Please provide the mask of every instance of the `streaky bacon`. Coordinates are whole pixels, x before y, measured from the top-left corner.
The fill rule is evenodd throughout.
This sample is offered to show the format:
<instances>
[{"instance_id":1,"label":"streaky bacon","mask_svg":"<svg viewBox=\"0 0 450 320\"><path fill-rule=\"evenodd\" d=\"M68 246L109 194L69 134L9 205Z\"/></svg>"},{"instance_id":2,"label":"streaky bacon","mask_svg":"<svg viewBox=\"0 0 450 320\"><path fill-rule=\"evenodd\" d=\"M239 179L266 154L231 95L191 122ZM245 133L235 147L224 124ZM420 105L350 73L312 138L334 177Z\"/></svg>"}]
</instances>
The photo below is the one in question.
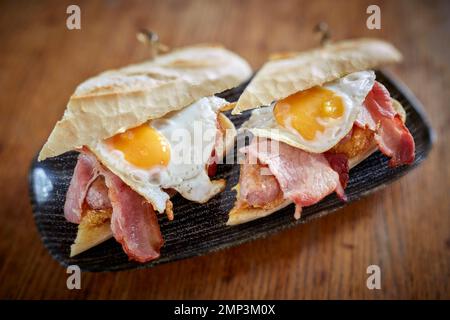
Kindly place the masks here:
<instances>
[{"instance_id":1,"label":"streaky bacon","mask_svg":"<svg viewBox=\"0 0 450 320\"><path fill-rule=\"evenodd\" d=\"M324 155L328 162L330 166L334 171L338 173L340 183L338 187L337 193L342 200L346 201L347 199L346 195L345 195L344 191L347 185L349 178L349 165L348 158L345 154L339 153L332 153L326 152Z\"/></svg>"},{"instance_id":2,"label":"streaky bacon","mask_svg":"<svg viewBox=\"0 0 450 320\"><path fill-rule=\"evenodd\" d=\"M111 228L115 238L122 246L124 250L130 258L140 262L145 262L158 258L163 241L156 215L150 203L120 180L116 175L100 164L95 156L84 148L79 156L67 195L65 206L65 215L68 220L77 224L82 220L81 213L86 200L86 205L93 209L110 205L112 207ZM104 187L105 183L107 188L107 200Z\"/></svg>"},{"instance_id":3,"label":"streaky bacon","mask_svg":"<svg viewBox=\"0 0 450 320\"><path fill-rule=\"evenodd\" d=\"M279 185L274 175L271 174L269 169L265 166L260 164L252 164L247 161L241 165L240 179L239 180L240 190L239 194L241 199L244 199L247 204L253 207L262 207L276 200L282 193Z\"/></svg>"},{"instance_id":4,"label":"streaky bacon","mask_svg":"<svg viewBox=\"0 0 450 320\"><path fill-rule=\"evenodd\" d=\"M83 204L90 186L99 175L99 172L96 158L84 152L79 155L69 187L66 195L66 199L64 207L64 214L66 219L71 222L79 224L82 218Z\"/></svg>"},{"instance_id":5,"label":"streaky bacon","mask_svg":"<svg viewBox=\"0 0 450 320\"><path fill-rule=\"evenodd\" d=\"M108 170L103 172L108 190L109 197L113 208L111 220L111 228L115 239L122 244L123 249L131 259L141 262L146 262L160 257L160 249L163 245L163 241L156 214L150 203L124 183L115 175Z\"/></svg>"},{"instance_id":6,"label":"streaky bacon","mask_svg":"<svg viewBox=\"0 0 450 320\"><path fill-rule=\"evenodd\" d=\"M86 203L89 208L95 210L99 210L103 209L112 208L110 200L108 194L108 189L102 176L98 176L95 180L90 186L86 195Z\"/></svg>"},{"instance_id":7,"label":"streaky bacon","mask_svg":"<svg viewBox=\"0 0 450 320\"><path fill-rule=\"evenodd\" d=\"M410 164L414 162L415 154L415 144L413 138L408 129L402 121L400 117L393 108L391 99L388 91L380 82L375 82L374 86L367 96L362 109L355 124L363 128L368 128L375 131L375 139L381 152L391 158L388 164L392 167L405 164Z\"/></svg>"},{"instance_id":8,"label":"streaky bacon","mask_svg":"<svg viewBox=\"0 0 450 320\"><path fill-rule=\"evenodd\" d=\"M316 203L335 190L341 198L345 199L344 189L340 181L339 174L332 169L324 154L319 154L309 153L281 142L278 143L278 148L272 148L271 143L268 139L262 139L254 138L251 144L242 150L249 156L268 166L271 172L276 178L283 193L285 198L290 199L296 204L295 218L300 218L301 211L303 206L308 206Z\"/></svg>"}]
</instances>

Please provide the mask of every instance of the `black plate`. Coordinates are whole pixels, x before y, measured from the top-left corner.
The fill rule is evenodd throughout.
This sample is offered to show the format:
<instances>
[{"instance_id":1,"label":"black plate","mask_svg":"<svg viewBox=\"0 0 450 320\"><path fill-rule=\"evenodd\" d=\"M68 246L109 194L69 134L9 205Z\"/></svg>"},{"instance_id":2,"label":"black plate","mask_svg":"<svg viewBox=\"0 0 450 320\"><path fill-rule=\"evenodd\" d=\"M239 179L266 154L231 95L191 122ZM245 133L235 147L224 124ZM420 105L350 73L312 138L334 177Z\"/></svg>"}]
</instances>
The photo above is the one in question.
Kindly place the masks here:
<instances>
[{"instance_id":1,"label":"black plate","mask_svg":"<svg viewBox=\"0 0 450 320\"><path fill-rule=\"evenodd\" d=\"M267 217L241 225L230 227L225 226L228 212L232 207L235 199L235 192L230 189L237 183L239 175L239 165L221 165L218 169L218 178L227 178L227 187L225 191L212 199L206 204L196 204L177 196L173 198L175 219L170 223L164 214L158 217L165 243L159 259L145 264L140 264L129 260L119 244L112 239L73 258L69 257L70 246L76 235L77 226L66 221L63 215L63 207L66 193L76 161L77 153L69 152L58 157L40 162L33 160L29 176L29 187L35 221L43 242L53 257L64 266L75 264L85 271L112 271L139 268L147 268L159 264L204 254L243 243L322 216L345 206L335 195L330 195L317 204L303 209L302 218L297 222L293 217L294 208L292 204L284 209ZM424 160L431 148L434 135L419 102L406 88L384 72L377 72L377 80L385 85L393 97L403 105L407 114L407 126L413 135L416 145L416 158L413 165L391 168L387 166L388 159L379 152L375 153L356 167L350 171L350 179L346 192L349 202L355 201L404 175ZM230 101L237 100L245 85L223 93L220 95ZM238 128L250 116L248 111L242 117L229 116Z\"/></svg>"}]
</instances>

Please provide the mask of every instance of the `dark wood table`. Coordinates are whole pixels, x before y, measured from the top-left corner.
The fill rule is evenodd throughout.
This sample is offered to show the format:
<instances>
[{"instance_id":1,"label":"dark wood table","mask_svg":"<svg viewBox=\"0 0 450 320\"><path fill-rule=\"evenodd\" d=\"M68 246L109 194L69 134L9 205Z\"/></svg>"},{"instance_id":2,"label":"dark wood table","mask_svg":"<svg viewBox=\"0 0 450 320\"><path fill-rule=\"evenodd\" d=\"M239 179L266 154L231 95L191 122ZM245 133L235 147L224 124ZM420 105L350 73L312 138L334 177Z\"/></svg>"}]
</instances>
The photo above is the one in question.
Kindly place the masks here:
<instances>
[{"instance_id":1,"label":"dark wood table","mask_svg":"<svg viewBox=\"0 0 450 320\"><path fill-rule=\"evenodd\" d=\"M110 298L181 299L213 298L238 299L369 298L450 298L450 153L449 142L450 106L450 1L159 1L137 2L111 1L69 1L31 2L1 1L0 6L0 213L0 298L33 298L106 299ZM334 39L365 36L384 38L394 43L404 54L404 62L390 69L405 82L423 103L438 137L430 156L419 168L381 191L326 217L267 238L213 254L159 266L154 269L113 273L82 274L82 289L70 291L66 288L66 270L51 258L43 246L35 227L29 202L27 174L31 159L38 151L56 122L61 117L68 99L77 84L103 70L138 61L148 53L136 40L136 30L145 27L157 30L163 42L173 47L203 42L220 42L249 60L253 68L259 68L271 52L308 49L318 44L317 34L312 31L318 21L328 21ZM66 27L66 7L74 2L81 7L81 30L69 31ZM381 30L366 29L366 7L373 2L381 7ZM381 267L381 290L368 290L366 268L373 263Z\"/></svg>"}]
</instances>

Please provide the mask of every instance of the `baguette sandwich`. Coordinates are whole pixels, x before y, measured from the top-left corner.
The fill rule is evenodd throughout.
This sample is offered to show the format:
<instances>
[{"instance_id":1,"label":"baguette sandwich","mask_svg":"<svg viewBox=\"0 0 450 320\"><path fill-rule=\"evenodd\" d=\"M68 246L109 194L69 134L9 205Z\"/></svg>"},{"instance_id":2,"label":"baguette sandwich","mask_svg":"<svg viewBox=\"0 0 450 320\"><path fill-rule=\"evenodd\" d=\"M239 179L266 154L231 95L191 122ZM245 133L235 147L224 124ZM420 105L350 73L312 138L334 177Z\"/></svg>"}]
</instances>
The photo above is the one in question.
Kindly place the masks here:
<instances>
[{"instance_id":1,"label":"baguette sandwich","mask_svg":"<svg viewBox=\"0 0 450 320\"><path fill-rule=\"evenodd\" d=\"M246 157L241 165L236 204L229 214L227 225L236 225L269 215L292 203L296 204L294 218L299 219L303 207L317 203L326 196L334 192L345 202L345 188L349 178L349 170L378 149L390 159L389 166L396 166L413 163L415 155L415 146L413 138L405 125L406 115L400 103L390 97L388 90L376 80L374 69L386 64L402 61L401 53L390 44L376 39L359 39L339 42L311 51L278 56L265 64L253 79L238 100L232 113L238 114L245 110L254 109L250 118L242 127L251 132L253 138L249 146L240 149Z\"/></svg>"},{"instance_id":2,"label":"baguette sandwich","mask_svg":"<svg viewBox=\"0 0 450 320\"><path fill-rule=\"evenodd\" d=\"M227 101L213 95L239 85L251 76L251 70L247 62L235 54L221 47L204 45L183 48L157 57L153 60L102 73L80 84L70 98L64 116L55 126L39 155L39 160L57 156L73 149L80 152L66 197L64 212L67 221L79 224L77 236L71 248L72 257L112 237L119 242L130 259L140 262L145 262L158 258L163 242L156 213L166 213L169 220L173 219L173 209L170 197L176 193L191 201L204 203L224 189L226 181L209 179L215 174L216 162L233 146L236 131L231 121L219 111L228 105Z\"/></svg>"}]
</instances>

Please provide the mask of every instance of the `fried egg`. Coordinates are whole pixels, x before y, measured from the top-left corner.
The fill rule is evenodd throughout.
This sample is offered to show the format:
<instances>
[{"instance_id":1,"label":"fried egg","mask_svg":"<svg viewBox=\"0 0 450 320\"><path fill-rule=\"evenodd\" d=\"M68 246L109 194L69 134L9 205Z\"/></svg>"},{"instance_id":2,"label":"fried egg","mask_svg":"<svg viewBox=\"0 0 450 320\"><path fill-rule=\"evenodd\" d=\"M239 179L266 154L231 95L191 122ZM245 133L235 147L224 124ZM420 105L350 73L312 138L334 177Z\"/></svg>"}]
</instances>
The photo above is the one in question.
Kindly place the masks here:
<instances>
[{"instance_id":1,"label":"fried egg","mask_svg":"<svg viewBox=\"0 0 450 320\"><path fill-rule=\"evenodd\" d=\"M256 136L268 138L286 143L292 146L309 152L320 153L327 151L337 144L351 129L361 109L365 98L374 85L375 75L374 71L363 71L350 74L334 81L299 92L293 94L281 100L276 101L270 106L254 110L250 118L243 126Z\"/></svg>"},{"instance_id":2,"label":"fried egg","mask_svg":"<svg viewBox=\"0 0 450 320\"><path fill-rule=\"evenodd\" d=\"M179 111L172 112L161 118L152 120L139 126L125 131L89 147L100 161L104 165L134 190L147 199L157 211L164 212L169 195L163 189L175 189L186 199L202 203L207 201L224 188L224 181L211 181L207 173L206 167L214 147L217 130L216 120L219 109L229 103L225 100L217 97L205 97Z\"/></svg>"}]
</instances>

